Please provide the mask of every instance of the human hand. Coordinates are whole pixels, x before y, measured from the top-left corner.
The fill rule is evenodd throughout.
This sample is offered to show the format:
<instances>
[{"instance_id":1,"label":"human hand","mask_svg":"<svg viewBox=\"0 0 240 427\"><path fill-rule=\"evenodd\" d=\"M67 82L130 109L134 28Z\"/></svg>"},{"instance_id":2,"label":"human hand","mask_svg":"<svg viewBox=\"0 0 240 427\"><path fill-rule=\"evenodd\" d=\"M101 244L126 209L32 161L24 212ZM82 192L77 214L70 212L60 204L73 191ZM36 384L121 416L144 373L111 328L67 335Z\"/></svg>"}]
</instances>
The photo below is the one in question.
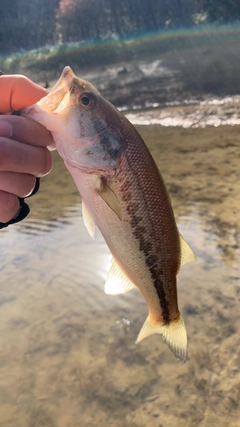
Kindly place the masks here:
<instances>
[{"instance_id":1,"label":"human hand","mask_svg":"<svg viewBox=\"0 0 240 427\"><path fill-rule=\"evenodd\" d=\"M6 223L16 216L20 210L20 198L26 197L32 193L36 183L36 177L40 177L45 175L50 172L52 165L52 158L51 154L47 148L54 145L51 133L39 124L27 118L13 115L9 115L12 111L20 109L35 103L40 99L47 94L46 90L38 86L30 80L23 76L18 75L12 76L4 76L0 76L0 112L6 115L0 115L0 222Z\"/></svg>"}]
</instances>

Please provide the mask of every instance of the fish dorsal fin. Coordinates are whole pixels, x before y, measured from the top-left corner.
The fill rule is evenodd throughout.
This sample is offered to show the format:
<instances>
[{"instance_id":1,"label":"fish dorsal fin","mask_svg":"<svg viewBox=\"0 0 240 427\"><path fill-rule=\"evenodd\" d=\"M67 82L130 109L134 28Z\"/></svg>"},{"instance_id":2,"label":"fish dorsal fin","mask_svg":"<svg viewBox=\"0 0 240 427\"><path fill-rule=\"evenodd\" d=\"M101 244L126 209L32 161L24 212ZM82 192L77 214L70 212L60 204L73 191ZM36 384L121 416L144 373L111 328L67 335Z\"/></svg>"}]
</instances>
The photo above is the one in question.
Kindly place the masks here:
<instances>
[{"instance_id":1,"label":"fish dorsal fin","mask_svg":"<svg viewBox=\"0 0 240 427\"><path fill-rule=\"evenodd\" d=\"M107 277L104 290L106 294L115 295L125 293L136 287L125 275L118 266L114 260L112 260L112 263L109 271Z\"/></svg>"},{"instance_id":2,"label":"fish dorsal fin","mask_svg":"<svg viewBox=\"0 0 240 427\"><path fill-rule=\"evenodd\" d=\"M88 231L90 236L94 239L95 233L95 223L89 210L84 201L82 199L82 213L84 225L85 225Z\"/></svg>"},{"instance_id":3,"label":"fish dorsal fin","mask_svg":"<svg viewBox=\"0 0 240 427\"><path fill-rule=\"evenodd\" d=\"M177 321L164 325L152 325L148 316L137 338L136 343L137 344L144 339L154 334L160 334L163 339L167 344L173 353L175 357L185 363L187 356L187 335L185 325L181 314L179 314L179 318Z\"/></svg>"},{"instance_id":4,"label":"fish dorsal fin","mask_svg":"<svg viewBox=\"0 0 240 427\"><path fill-rule=\"evenodd\" d=\"M122 216L120 204L118 199L116 195L112 189L107 185L107 183L102 181L102 184L100 189L97 189L97 191L100 196L107 204L118 217L121 221L122 220Z\"/></svg>"},{"instance_id":5,"label":"fish dorsal fin","mask_svg":"<svg viewBox=\"0 0 240 427\"><path fill-rule=\"evenodd\" d=\"M197 259L194 254L193 252L185 240L180 233L180 237L181 255L181 261L180 265L182 266L187 263L190 262L197 261Z\"/></svg>"}]
</instances>

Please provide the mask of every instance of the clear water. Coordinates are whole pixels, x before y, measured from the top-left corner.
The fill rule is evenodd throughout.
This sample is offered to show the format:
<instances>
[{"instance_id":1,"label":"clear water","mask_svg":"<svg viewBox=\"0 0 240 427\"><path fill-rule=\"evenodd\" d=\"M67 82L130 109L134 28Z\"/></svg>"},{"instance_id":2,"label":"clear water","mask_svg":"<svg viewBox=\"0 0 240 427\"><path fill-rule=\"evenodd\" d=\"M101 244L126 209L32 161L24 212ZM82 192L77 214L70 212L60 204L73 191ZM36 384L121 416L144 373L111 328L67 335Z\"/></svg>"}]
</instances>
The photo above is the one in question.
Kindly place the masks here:
<instances>
[{"instance_id":1,"label":"clear water","mask_svg":"<svg viewBox=\"0 0 240 427\"><path fill-rule=\"evenodd\" d=\"M80 198L70 177L56 154L52 173L42 181L41 191L31 199L31 214L27 220L0 232L1 265L0 301L0 427L106 427L165 427L224 426L235 427L240 425L240 280L240 216L239 177L240 134L238 126L200 129L164 128L158 125L138 127L154 156L169 188L179 229L198 257L198 262L183 266L178 279L179 305L184 317L189 337L189 357L185 365L176 360L159 336L153 336L136 346L134 342L147 314L147 306L137 289L121 296L106 296L103 289L109 262L109 251L99 233L93 242L89 236L82 222Z\"/></svg>"}]
</instances>

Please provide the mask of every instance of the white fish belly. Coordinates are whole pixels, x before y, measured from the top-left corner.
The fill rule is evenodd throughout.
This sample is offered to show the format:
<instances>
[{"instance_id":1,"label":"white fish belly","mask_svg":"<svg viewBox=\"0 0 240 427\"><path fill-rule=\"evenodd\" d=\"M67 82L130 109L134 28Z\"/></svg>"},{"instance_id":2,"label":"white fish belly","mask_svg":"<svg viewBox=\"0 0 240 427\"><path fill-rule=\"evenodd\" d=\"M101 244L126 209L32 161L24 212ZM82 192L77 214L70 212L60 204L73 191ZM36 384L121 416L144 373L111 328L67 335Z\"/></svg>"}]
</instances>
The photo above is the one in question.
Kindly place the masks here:
<instances>
[{"instance_id":1,"label":"white fish belly","mask_svg":"<svg viewBox=\"0 0 240 427\"><path fill-rule=\"evenodd\" d=\"M98 185L97 181L99 177L93 174L86 174L77 169L67 165L68 169L70 170L84 202L87 206L97 227L99 228L107 244L114 259L123 272L135 286L139 288L147 303L152 316L157 319L161 318L161 309L158 297L157 292L152 282L151 274L145 263L145 256L139 249L139 243L133 233L133 229L130 223L130 218L125 204L121 202L122 221L118 217L99 195L95 189Z\"/></svg>"}]
</instances>

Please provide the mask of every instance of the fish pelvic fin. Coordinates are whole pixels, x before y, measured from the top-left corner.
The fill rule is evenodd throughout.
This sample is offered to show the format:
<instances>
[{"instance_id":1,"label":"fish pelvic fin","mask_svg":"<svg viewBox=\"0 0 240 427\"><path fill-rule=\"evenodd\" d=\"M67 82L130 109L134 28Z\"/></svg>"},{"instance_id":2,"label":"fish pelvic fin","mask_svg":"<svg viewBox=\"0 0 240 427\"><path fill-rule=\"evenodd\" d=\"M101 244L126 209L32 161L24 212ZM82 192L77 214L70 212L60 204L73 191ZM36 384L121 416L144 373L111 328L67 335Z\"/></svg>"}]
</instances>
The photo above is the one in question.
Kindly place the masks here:
<instances>
[{"instance_id":1,"label":"fish pelvic fin","mask_svg":"<svg viewBox=\"0 0 240 427\"><path fill-rule=\"evenodd\" d=\"M114 295L118 295L124 293L125 293L136 287L126 276L114 260L112 260L112 263L106 279L104 290L106 294Z\"/></svg>"},{"instance_id":2,"label":"fish pelvic fin","mask_svg":"<svg viewBox=\"0 0 240 427\"><path fill-rule=\"evenodd\" d=\"M179 235L180 239L181 253L181 261L180 266L182 266L187 263L190 262L197 261L197 259L192 250L180 233Z\"/></svg>"},{"instance_id":3,"label":"fish pelvic fin","mask_svg":"<svg viewBox=\"0 0 240 427\"><path fill-rule=\"evenodd\" d=\"M118 199L115 193L109 186L107 183L102 181L102 185L100 189L97 189L97 192L99 195L112 210L118 217L121 221L122 219L122 214L120 204Z\"/></svg>"},{"instance_id":4,"label":"fish pelvic fin","mask_svg":"<svg viewBox=\"0 0 240 427\"><path fill-rule=\"evenodd\" d=\"M185 362L187 358L187 335L185 326L184 321L180 313L177 321L168 324L157 326L153 326L150 321L149 316L146 320L137 338L136 343L137 344L145 338L156 333L160 334L164 341L165 341L176 358L183 362Z\"/></svg>"},{"instance_id":5,"label":"fish pelvic fin","mask_svg":"<svg viewBox=\"0 0 240 427\"><path fill-rule=\"evenodd\" d=\"M88 231L90 236L91 236L93 240L95 236L95 223L89 210L84 201L83 199L82 201L82 213L84 225L85 225Z\"/></svg>"}]
</instances>

